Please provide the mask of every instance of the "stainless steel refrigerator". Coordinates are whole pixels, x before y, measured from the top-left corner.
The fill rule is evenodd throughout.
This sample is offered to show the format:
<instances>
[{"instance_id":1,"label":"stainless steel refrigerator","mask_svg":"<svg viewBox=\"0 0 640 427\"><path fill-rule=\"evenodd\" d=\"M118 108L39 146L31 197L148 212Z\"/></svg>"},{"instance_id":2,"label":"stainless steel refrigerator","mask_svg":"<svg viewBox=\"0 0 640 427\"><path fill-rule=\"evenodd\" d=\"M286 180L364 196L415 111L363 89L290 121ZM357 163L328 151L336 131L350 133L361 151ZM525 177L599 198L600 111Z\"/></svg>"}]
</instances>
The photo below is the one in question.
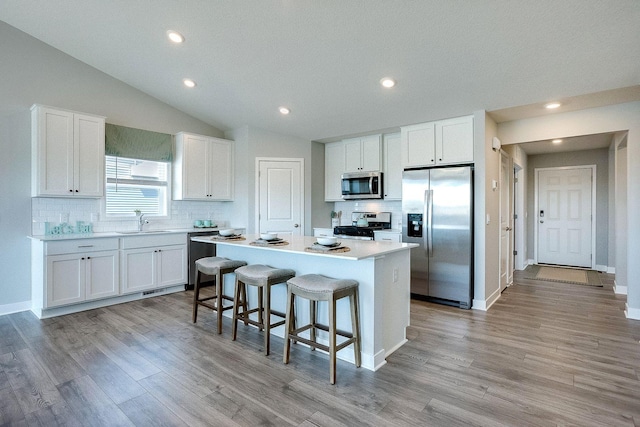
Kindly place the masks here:
<instances>
[{"instance_id":1,"label":"stainless steel refrigerator","mask_svg":"<svg viewBox=\"0 0 640 427\"><path fill-rule=\"evenodd\" d=\"M413 297L427 299L468 309L471 305L473 294L473 167L452 167L405 170L403 174L402 202L403 216L403 241L421 245L411 250L411 292Z\"/></svg>"}]
</instances>

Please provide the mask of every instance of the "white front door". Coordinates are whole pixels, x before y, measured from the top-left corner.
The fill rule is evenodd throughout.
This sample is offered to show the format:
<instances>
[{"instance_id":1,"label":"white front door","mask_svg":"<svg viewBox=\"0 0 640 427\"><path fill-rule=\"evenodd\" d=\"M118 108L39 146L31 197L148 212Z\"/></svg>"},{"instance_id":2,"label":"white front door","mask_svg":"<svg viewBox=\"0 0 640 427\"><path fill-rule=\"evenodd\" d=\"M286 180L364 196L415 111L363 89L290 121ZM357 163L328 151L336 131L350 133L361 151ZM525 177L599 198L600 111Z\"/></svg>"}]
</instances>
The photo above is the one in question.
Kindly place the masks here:
<instances>
[{"instance_id":1,"label":"white front door","mask_svg":"<svg viewBox=\"0 0 640 427\"><path fill-rule=\"evenodd\" d=\"M500 287L501 293L509 285L510 281L511 262L512 258L511 240L511 200L510 196L511 190L511 172L510 159L506 153L502 151L501 162L500 189Z\"/></svg>"},{"instance_id":2,"label":"white front door","mask_svg":"<svg viewBox=\"0 0 640 427\"><path fill-rule=\"evenodd\" d=\"M303 159L257 159L258 165L258 192L259 221L258 232L276 232L282 237L289 235L302 235L304 227L303 221L304 215L304 171Z\"/></svg>"},{"instance_id":3,"label":"white front door","mask_svg":"<svg viewBox=\"0 0 640 427\"><path fill-rule=\"evenodd\" d=\"M592 268L592 206L593 169L590 165L585 167L576 167L541 169L536 171L537 195L538 205L536 214L538 234L537 257L537 263L552 264Z\"/></svg>"}]
</instances>

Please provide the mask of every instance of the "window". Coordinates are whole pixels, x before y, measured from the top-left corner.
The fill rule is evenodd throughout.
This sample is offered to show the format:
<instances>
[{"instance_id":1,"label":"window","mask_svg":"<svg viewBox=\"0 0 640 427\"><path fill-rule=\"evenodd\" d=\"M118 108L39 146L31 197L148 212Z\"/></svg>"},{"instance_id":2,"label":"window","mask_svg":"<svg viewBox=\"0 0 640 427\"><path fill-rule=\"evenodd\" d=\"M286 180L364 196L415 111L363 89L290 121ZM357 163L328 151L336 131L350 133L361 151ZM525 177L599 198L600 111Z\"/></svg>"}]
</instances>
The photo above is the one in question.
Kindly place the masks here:
<instances>
[{"instance_id":1,"label":"window","mask_svg":"<svg viewBox=\"0 0 640 427\"><path fill-rule=\"evenodd\" d=\"M105 209L107 217L130 216L135 216L135 211L139 209L142 213L152 216L166 216L168 211L169 171L169 163L110 156L106 156L106 198Z\"/></svg>"}]
</instances>

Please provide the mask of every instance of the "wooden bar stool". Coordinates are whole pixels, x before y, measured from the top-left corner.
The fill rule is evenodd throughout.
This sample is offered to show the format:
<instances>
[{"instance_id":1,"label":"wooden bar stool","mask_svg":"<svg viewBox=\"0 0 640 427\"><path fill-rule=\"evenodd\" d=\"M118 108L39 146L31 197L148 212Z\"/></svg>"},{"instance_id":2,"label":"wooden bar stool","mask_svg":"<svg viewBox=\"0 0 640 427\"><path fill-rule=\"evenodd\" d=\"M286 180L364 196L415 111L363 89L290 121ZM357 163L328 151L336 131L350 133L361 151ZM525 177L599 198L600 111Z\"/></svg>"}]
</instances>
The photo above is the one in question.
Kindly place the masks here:
<instances>
[{"instance_id":1,"label":"wooden bar stool","mask_svg":"<svg viewBox=\"0 0 640 427\"><path fill-rule=\"evenodd\" d=\"M285 364L289 363L290 349L290 340L302 342L311 346L312 350L319 348L329 353L330 369L330 383L335 385L336 377L336 352L353 343L355 363L356 367L361 367L361 354L359 320L358 303L358 281L346 279L335 279L316 274L308 274L288 279L287 308L285 324L285 344L283 358ZM341 331L336 329L336 301L345 297L349 297L352 326L352 332ZM296 329L294 309L296 296L310 300L310 323ZM329 326L317 323L317 301L328 301ZM329 345L319 344L316 339L316 329L321 329L329 333ZM310 329L310 339L304 338L299 334ZM337 345L337 334L348 339Z\"/></svg>"},{"instance_id":2,"label":"wooden bar stool","mask_svg":"<svg viewBox=\"0 0 640 427\"><path fill-rule=\"evenodd\" d=\"M242 320L246 324L251 324L259 327L260 331L264 330L264 349L265 355L269 355L270 343L270 329L284 324L285 313L271 310L271 286L282 283L285 284L287 280L295 277L295 270L275 268L258 264L241 267L236 270L235 295L233 310L233 317L232 332L233 340L236 340L237 326L237 321ZM246 300L246 284L258 287L258 307L253 309L247 309ZM241 295L244 295L245 304L241 313L239 310L239 303ZM275 315L284 319L271 324L271 315ZM257 321L250 319L251 313L257 313L258 317Z\"/></svg>"},{"instance_id":3,"label":"wooden bar stool","mask_svg":"<svg viewBox=\"0 0 640 427\"><path fill-rule=\"evenodd\" d=\"M235 299L223 294L223 275L234 272L239 267L248 265L243 261L231 260L227 258L219 257L207 257L196 260L196 282L194 286L194 297L192 321L196 323L198 306L201 305L211 309L217 312L217 324L218 334L222 333L222 315L223 311L233 308L233 304L225 307L223 304L223 300L233 301ZM208 297L200 298L200 289L211 285L207 284L201 284L202 274L211 276L215 276L215 295ZM241 304L246 308L246 298L243 296ZM215 304L206 302L214 299L216 300Z\"/></svg>"}]
</instances>

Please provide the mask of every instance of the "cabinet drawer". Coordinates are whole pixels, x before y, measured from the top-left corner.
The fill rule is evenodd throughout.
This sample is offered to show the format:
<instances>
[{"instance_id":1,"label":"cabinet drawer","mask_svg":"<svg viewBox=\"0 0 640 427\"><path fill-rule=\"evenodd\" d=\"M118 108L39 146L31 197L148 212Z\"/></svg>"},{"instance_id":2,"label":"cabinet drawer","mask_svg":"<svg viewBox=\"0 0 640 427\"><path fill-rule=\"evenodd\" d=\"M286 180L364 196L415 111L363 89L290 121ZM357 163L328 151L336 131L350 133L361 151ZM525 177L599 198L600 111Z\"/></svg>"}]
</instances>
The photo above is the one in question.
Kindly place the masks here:
<instances>
[{"instance_id":1,"label":"cabinet drawer","mask_svg":"<svg viewBox=\"0 0 640 427\"><path fill-rule=\"evenodd\" d=\"M402 242L402 236L400 232L381 232L375 231L374 234L374 240L377 241L383 241Z\"/></svg>"},{"instance_id":2,"label":"cabinet drawer","mask_svg":"<svg viewBox=\"0 0 640 427\"><path fill-rule=\"evenodd\" d=\"M103 239L83 239L48 242L45 243L45 255L69 254L91 252L95 251L118 250L118 238L105 238Z\"/></svg>"},{"instance_id":3,"label":"cabinet drawer","mask_svg":"<svg viewBox=\"0 0 640 427\"><path fill-rule=\"evenodd\" d=\"M122 249L140 248L162 246L168 245L187 244L187 233L169 233L167 234L158 234L142 236L137 235L133 236L122 237Z\"/></svg>"}]
</instances>

